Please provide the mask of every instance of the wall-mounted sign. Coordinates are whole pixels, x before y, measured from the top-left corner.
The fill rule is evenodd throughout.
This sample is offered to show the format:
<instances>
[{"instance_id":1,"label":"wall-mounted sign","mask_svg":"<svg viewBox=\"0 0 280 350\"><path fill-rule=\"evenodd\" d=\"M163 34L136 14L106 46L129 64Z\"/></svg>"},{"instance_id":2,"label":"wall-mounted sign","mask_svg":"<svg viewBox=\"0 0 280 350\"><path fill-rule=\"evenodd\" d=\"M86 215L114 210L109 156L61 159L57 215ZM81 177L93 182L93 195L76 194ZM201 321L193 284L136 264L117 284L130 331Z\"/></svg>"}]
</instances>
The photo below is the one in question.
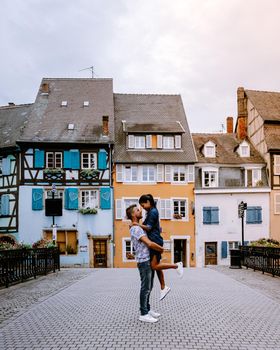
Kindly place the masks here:
<instances>
[{"instance_id":1,"label":"wall-mounted sign","mask_svg":"<svg viewBox=\"0 0 280 350\"><path fill-rule=\"evenodd\" d=\"M80 246L80 252L87 252L88 251L88 247L86 246Z\"/></svg>"}]
</instances>

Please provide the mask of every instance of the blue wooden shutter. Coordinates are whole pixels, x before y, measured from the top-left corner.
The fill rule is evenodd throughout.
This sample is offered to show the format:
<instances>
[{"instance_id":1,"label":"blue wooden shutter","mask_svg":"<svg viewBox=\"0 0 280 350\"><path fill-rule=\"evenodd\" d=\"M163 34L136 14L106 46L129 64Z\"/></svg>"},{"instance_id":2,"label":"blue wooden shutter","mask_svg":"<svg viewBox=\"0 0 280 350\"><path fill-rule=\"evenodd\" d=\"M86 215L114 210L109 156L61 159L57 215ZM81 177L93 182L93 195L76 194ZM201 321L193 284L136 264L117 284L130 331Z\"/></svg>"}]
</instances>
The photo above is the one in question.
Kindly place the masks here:
<instances>
[{"instance_id":1,"label":"blue wooden shutter","mask_svg":"<svg viewBox=\"0 0 280 350\"><path fill-rule=\"evenodd\" d=\"M3 158L2 163L2 174L5 175L10 175L11 171L11 164L10 159L8 156L7 158Z\"/></svg>"},{"instance_id":2,"label":"blue wooden shutter","mask_svg":"<svg viewBox=\"0 0 280 350\"><path fill-rule=\"evenodd\" d=\"M211 223L214 224L218 224L219 222L219 208L217 207L212 207L211 210Z\"/></svg>"},{"instance_id":3,"label":"blue wooden shutter","mask_svg":"<svg viewBox=\"0 0 280 350\"><path fill-rule=\"evenodd\" d=\"M44 162L45 164L44 160L45 156L44 158L44 152L43 150L35 149L34 152L34 167L37 168L44 168Z\"/></svg>"},{"instance_id":4,"label":"blue wooden shutter","mask_svg":"<svg viewBox=\"0 0 280 350\"><path fill-rule=\"evenodd\" d=\"M101 170L107 169L107 152L105 150L101 149L100 151L99 149L98 156L98 169Z\"/></svg>"},{"instance_id":5,"label":"blue wooden shutter","mask_svg":"<svg viewBox=\"0 0 280 350\"><path fill-rule=\"evenodd\" d=\"M32 210L42 210L43 208L43 189L39 188L33 188L32 191Z\"/></svg>"},{"instance_id":6,"label":"blue wooden shutter","mask_svg":"<svg viewBox=\"0 0 280 350\"><path fill-rule=\"evenodd\" d=\"M246 219L246 223L249 224L258 224L262 223L262 208L258 206L259 207L247 207Z\"/></svg>"},{"instance_id":7,"label":"blue wooden shutter","mask_svg":"<svg viewBox=\"0 0 280 350\"><path fill-rule=\"evenodd\" d=\"M66 188L65 193L65 209L71 210L75 210L78 209L78 188Z\"/></svg>"},{"instance_id":8,"label":"blue wooden shutter","mask_svg":"<svg viewBox=\"0 0 280 350\"><path fill-rule=\"evenodd\" d=\"M204 207L203 210L203 224L210 224L211 222L211 208L209 207Z\"/></svg>"},{"instance_id":9,"label":"blue wooden shutter","mask_svg":"<svg viewBox=\"0 0 280 350\"><path fill-rule=\"evenodd\" d=\"M100 208L103 209L111 209L111 189L108 187L104 188L101 188L100 191Z\"/></svg>"},{"instance_id":10,"label":"blue wooden shutter","mask_svg":"<svg viewBox=\"0 0 280 350\"><path fill-rule=\"evenodd\" d=\"M6 216L6 215L10 215L10 210L9 195L7 194L5 194L1 196L1 215Z\"/></svg>"},{"instance_id":11,"label":"blue wooden shutter","mask_svg":"<svg viewBox=\"0 0 280 350\"><path fill-rule=\"evenodd\" d=\"M221 257L222 259L227 258L227 241L222 241L221 244L222 242L221 249Z\"/></svg>"},{"instance_id":12,"label":"blue wooden shutter","mask_svg":"<svg viewBox=\"0 0 280 350\"><path fill-rule=\"evenodd\" d=\"M71 150L69 151L64 151L64 168L69 169L80 169L80 155L79 150Z\"/></svg>"},{"instance_id":13,"label":"blue wooden shutter","mask_svg":"<svg viewBox=\"0 0 280 350\"><path fill-rule=\"evenodd\" d=\"M79 150L70 150L71 156L71 168L74 169L80 169L80 155Z\"/></svg>"},{"instance_id":14,"label":"blue wooden shutter","mask_svg":"<svg viewBox=\"0 0 280 350\"><path fill-rule=\"evenodd\" d=\"M71 155L70 151L64 151L64 168L69 169L71 168Z\"/></svg>"}]
</instances>

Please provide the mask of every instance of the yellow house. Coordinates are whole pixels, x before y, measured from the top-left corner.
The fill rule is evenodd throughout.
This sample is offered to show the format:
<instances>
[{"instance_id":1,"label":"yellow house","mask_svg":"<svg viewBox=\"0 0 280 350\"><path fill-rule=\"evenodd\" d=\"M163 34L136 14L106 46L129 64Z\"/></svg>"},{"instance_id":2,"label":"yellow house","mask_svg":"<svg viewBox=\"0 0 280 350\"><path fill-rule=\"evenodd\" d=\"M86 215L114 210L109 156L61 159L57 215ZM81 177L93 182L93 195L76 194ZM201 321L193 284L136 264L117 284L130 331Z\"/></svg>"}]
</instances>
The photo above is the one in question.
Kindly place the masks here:
<instances>
[{"instance_id":1,"label":"yellow house","mask_svg":"<svg viewBox=\"0 0 280 350\"><path fill-rule=\"evenodd\" d=\"M156 200L159 212L165 251L163 256L167 262L175 262L182 261L185 267L195 266L194 205L194 164L196 157L182 102L180 95L150 95L114 94L115 118L115 142L113 175L115 216L114 223L114 267L136 267L135 261L128 258L128 253L132 253L132 248L129 231L129 223L125 215L125 209L130 205L138 202L139 197L143 194L152 194Z\"/></svg>"}]
</instances>

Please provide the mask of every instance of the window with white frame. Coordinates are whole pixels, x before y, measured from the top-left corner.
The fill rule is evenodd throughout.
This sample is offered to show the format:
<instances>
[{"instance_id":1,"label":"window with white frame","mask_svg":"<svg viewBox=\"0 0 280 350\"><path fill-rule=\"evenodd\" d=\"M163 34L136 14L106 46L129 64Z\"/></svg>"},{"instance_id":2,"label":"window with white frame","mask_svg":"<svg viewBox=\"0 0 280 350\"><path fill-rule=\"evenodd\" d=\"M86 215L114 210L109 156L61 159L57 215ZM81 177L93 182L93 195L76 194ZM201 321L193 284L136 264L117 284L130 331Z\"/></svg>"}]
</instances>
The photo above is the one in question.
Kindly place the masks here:
<instances>
[{"instance_id":1,"label":"window with white frame","mask_svg":"<svg viewBox=\"0 0 280 350\"><path fill-rule=\"evenodd\" d=\"M142 166L142 181L145 182L155 182L156 180L155 166L151 165L146 165Z\"/></svg>"},{"instance_id":2,"label":"window with white frame","mask_svg":"<svg viewBox=\"0 0 280 350\"><path fill-rule=\"evenodd\" d=\"M274 214L280 214L280 193L276 193L274 196Z\"/></svg>"},{"instance_id":3,"label":"window with white frame","mask_svg":"<svg viewBox=\"0 0 280 350\"><path fill-rule=\"evenodd\" d=\"M205 157L214 158L216 156L216 152L215 145L213 142L209 141L204 145L204 155Z\"/></svg>"},{"instance_id":4,"label":"window with white frame","mask_svg":"<svg viewBox=\"0 0 280 350\"><path fill-rule=\"evenodd\" d=\"M163 149L174 149L174 136L163 136L163 141L162 139L163 143L162 143L163 145Z\"/></svg>"},{"instance_id":5,"label":"window with white frame","mask_svg":"<svg viewBox=\"0 0 280 350\"><path fill-rule=\"evenodd\" d=\"M123 178L124 182L137 182L138 178L138 167L133 165L125 165L124 167L124 171Z\"/></svg>"},{"instance_id":6,"label":"window with white frame","mask_svg":"<svg viewBox=\"0 0 280 350\"><path fill-rule=\"evenodd\" d=\"M218 171L216 170L203 170L202 175L203 175L202 177L203 187L218 187Z\"/></svg>"},{"instance_id":7,"label":"window with white frame","mask_svg":"<svg viewBox=\"0 0 280 350\"><path fill-rule=\"evenodd\" d=\"M176 219L186 219L187 217L187 201L183 199L173 199L173 218Z\"/></svg>"},{"instance_id":8,"label":"window with white frame","mask_svg":"<svg viewBox=\"0 0 280 350\"><path fill-rule=\"evenodd\" d=\"M250 157L250 145L245 141L243 141L239 146L237 152L238 150L238 152L241 158L242 157Z\"/></svg>"},{"instance_id":9,"label":"window with white frame","mask_svg":"<svg viewBox=\"0 0 280 350\"><path fill-rule=\"evenodd\" d=\"M238 249L239 247L239 242L237 241L230 241L229 240L228 245L229 250L234 249Z\"/></svg>"},{"instance_id":10,"label":"window with white frame","mask_svg":"<svg viewBox=\"0 0 280 350\"><path fill-rule=\"evenodd\" d=\"M259 168L255 168L257 169L246 169L246 186L249 187L253 187L258 186L261 182L262 175L261 173L261 169Z\"/></svg>"},{"instance_id":11,"label":"window with white frame","mask_svg":"<svg viewBox=\"0 0 280 350\"><path fill-rule=\"evenodd\" d=\"M274 175L280 175L280 155L274 155L273 160L274 160L273 169Z\"/></svg>"},{"instance_id":12,"label":"window with white frame","mask_svg":"<svg viewBox=\"0 0 280 350\"><path fill-rule=\"evenodd\" d=\"M144 149L145 147L145 136L135 136L134 139L135 145L133 146L137 149Z\"/></svg>"},{"instance_id":13,"label":"window with white frame","mask_svg":"<svg viewBox=\"0 0 280 350\"><path fill-rule=\"evenodd\" d=\"M81 155L82 165L82 169L97 169L97 154L95 153L82 153Z\"/></svg>"},{"instance_id":14,"label":"window with white frame","mask_svg":"<svg viewBox=\"0 0 280 350\"><path fill-rule=\"evenodd\" d=\"M63 199L64 190L56 190L54 193L54 197L53 194L52 190L46 190L45 193L45 198L49 199L54 198L61 198Z\"/></svg>"},{"instance_id":15,"label":"window with white frame","mask_svg":"<svg viewBox=\"0 0 280 350\"><path fill-rule=\"evenodd\" d=\"M185 183L186 181L186 170L185 166L173 166L173 182Z\"/></svg>"},{"instance_id":16,"label":"window with white frame","mask_svg":"<svg viewBox=\"0 0 280 350\"><path fill-rule=\"evenodd\" d=\"M133 245L130 238L124 238L123 241L123 261L135 261L135 251L133 247Z\"/></svg>"},{"instance_id":17,"label":"window with white frame","mask_svg":"<svg viewBox=\"0 0 280 350\"><path fill-rule=\"evenodd\" d=\"M62 168L62 152L47 152L46 155L46 168Z\"/></svg>"},{"instance_id":18,"label":"window with white frame","mask_svg":"<svg viewBox=\"0 0 280 350\"><path fill-rule=\"evenodd\" d=\"M98 198L98 190L80 190L80 207L84 209L88 208L92 209L94 208L98 208L99 203Z\"/></svg>"}]
</instances>

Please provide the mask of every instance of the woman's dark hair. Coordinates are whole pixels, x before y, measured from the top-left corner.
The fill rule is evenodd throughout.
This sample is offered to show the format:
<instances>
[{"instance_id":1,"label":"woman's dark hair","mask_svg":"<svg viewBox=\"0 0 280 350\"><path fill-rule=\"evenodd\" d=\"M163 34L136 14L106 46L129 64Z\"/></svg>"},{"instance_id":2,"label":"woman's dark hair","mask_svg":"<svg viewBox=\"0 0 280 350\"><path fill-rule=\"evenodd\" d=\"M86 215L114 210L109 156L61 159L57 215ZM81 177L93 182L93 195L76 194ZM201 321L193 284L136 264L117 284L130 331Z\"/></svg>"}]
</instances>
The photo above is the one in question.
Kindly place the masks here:
<instances>
[{"instance_id":1,"label":"woman's dark hair","mask_svg":"<svg viewBox=\"0 0 280 350\"><path fill-rule=\"evenodd\" d=\"M143 203L147 203L149 201L152 207L156 207L156 204L152 195L150 194L145 194L147 195L142 195L139 199L139 204Z\"/></svg>"}]
</instances>

